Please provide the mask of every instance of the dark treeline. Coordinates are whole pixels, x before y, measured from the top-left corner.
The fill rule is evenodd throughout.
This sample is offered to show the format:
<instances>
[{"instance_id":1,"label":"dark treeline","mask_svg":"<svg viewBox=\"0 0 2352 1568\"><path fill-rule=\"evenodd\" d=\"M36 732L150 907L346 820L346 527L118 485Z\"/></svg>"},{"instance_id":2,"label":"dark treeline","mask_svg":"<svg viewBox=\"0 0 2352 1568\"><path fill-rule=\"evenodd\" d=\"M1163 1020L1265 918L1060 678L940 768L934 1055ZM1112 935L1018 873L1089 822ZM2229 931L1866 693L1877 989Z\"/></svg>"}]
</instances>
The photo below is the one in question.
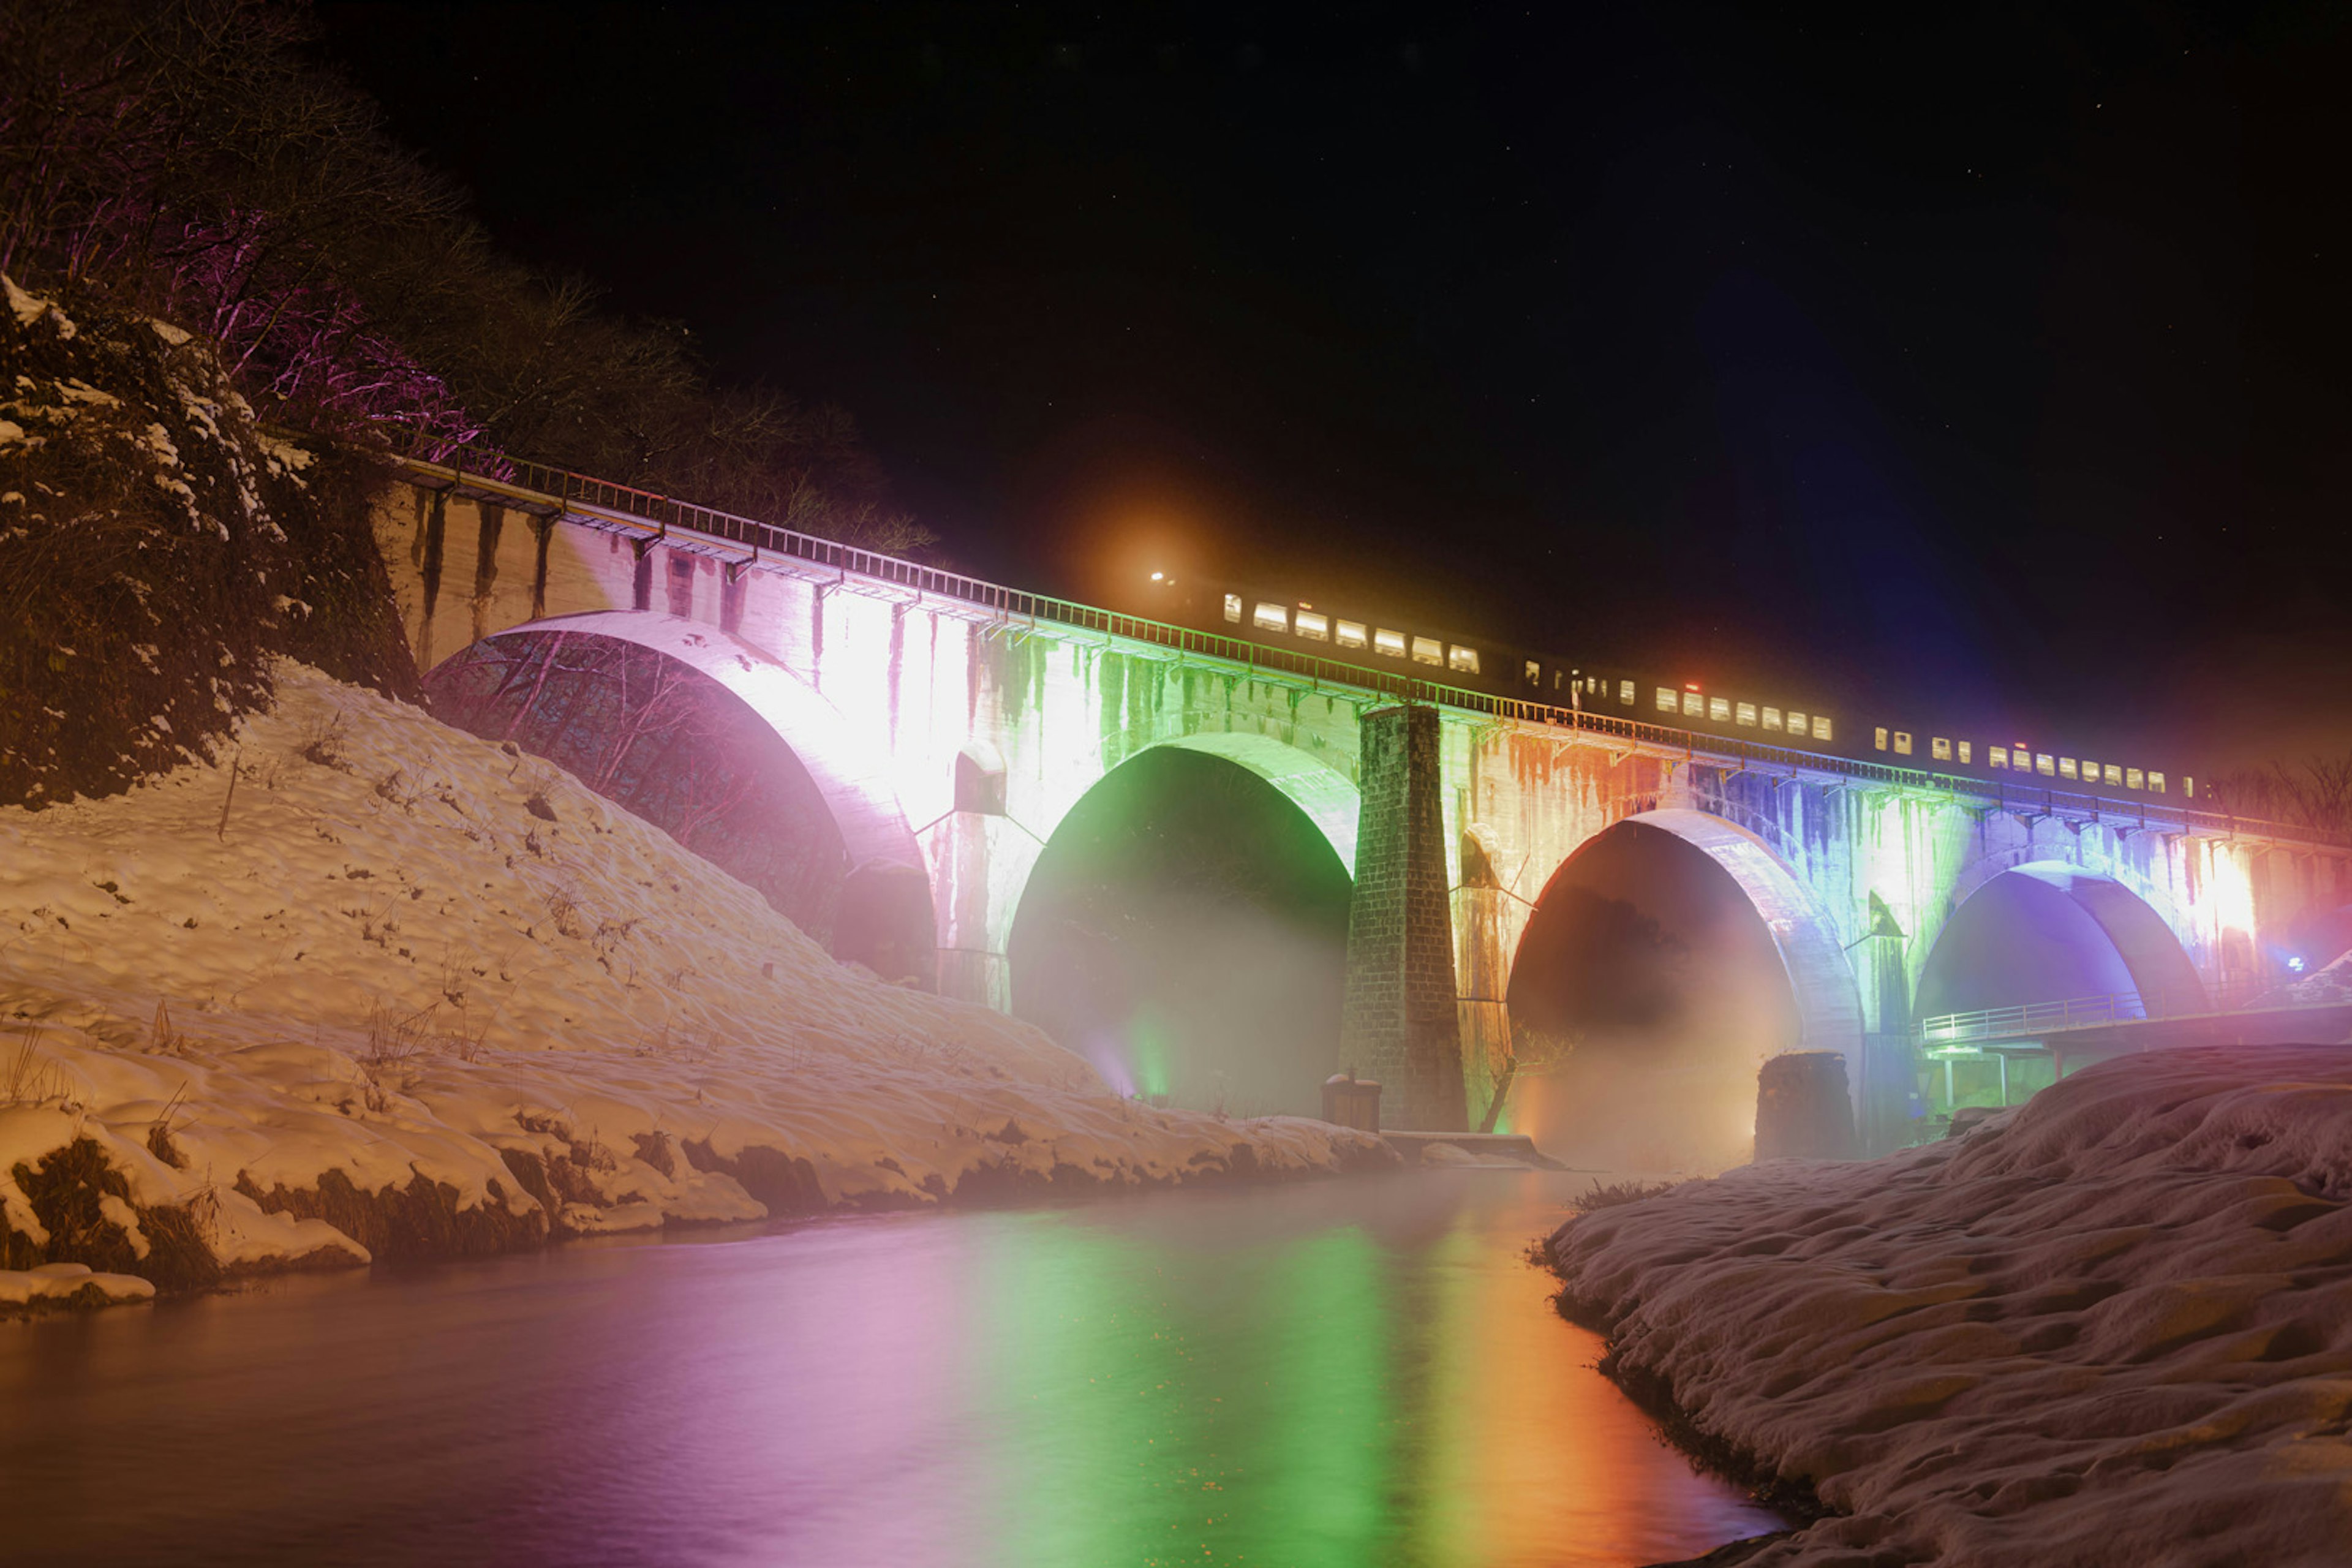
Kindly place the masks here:
<instances>
[{"instance_id":1,"label":"dark treeline","mask_svg":"<svg viewBox=\"0 0 2352 1568\"><path fill-rule=\"evenodd\" d=\"M2213 781L2210 793L2215 804L2240 816L2352 836L2352 752L2337 756L2316 756L2299 763L2271 763L2258 767L2242 769Z\"/></svg>"},{"instance_id":2,"label":"dark treeline","mask_svg":"<svg viewBox=\"0 0 2352 1568\"><path fill-rule=\"evenodd\" d=\"M910 550L929 537L890 504L883 477L840 408L710 384L680 325L619 319L583 279L543 276L500 253L469 215L465 195L388 137L375 104L318 58L318 28L301 0L0 0L0 268L25 283L151 313L215 338L240 387L266 420L345 436L374 431L436 455L485 447L538 458L885 550Z\"/></svg>"}]
</instances>

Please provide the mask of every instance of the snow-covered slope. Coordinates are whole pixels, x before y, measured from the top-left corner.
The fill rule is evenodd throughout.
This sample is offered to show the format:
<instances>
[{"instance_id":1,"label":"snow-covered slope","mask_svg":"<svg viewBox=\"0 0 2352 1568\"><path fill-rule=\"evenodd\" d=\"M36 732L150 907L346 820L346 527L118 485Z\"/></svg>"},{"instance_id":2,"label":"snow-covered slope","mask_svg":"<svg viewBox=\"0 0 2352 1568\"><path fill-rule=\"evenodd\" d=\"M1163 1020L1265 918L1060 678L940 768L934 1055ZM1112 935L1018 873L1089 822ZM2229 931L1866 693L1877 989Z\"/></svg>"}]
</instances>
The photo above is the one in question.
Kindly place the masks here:
<instances>
[{"instance_id":1,"label":"snow-covered slope","mask_svg":"<svg viewBox=\"0 0 2352 1568\"><path fill-rule=\"evenodd\" d=\"M933 1202L952 1194L1319 1171L1389 1158L1376 1140L1298 1118L1231 1122L1119 1100L1076 1058L1010 1017L887 984L835 963L758 897L552 767L439 724L418 710L281 663L274 709L242 721L219 765L189 765L121 796L31 812L0 809L0 1201L15 1262L59 1251L38 1212L43 1157L87 1138L119 1176L119 1252L146 1258L136 1215L163 1206L190 1212L217 1263L484 1249L567 1232L753 1217L781 1207Z\"/></svg>"},{"instance_id":2,"label":"snow-covered slope","mask_svg":"<svg viewBox=\"0 0 2352 1568\"><path fill-rule=\"evenodd\" d=\"M2091 1068L1962 1138L1862 1163L1774 1161L1570 1222L1549 1243L1569 1309L1611 1334L1618 1374L1666 1391L1705 1436L1815 1491L1842 1514L1768 1546L1753 1563L2017 1565L2339 1564L2352 1561L2352 1048L2226 1048L2153 1054Z\"/></svg>"}]
</instances>

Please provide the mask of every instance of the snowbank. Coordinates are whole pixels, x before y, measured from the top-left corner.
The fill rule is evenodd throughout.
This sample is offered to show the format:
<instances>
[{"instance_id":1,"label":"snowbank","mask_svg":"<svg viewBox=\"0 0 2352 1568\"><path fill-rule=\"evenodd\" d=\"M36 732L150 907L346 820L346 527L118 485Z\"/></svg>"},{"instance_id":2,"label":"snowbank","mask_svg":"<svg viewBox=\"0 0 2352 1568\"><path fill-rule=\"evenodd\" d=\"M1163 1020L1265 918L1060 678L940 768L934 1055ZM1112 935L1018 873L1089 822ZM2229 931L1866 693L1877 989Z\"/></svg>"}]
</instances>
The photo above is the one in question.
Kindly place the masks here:
<instances>
[{"instance_id":1,"label":"snowbank","mask_svg":"<svg viewBox=\"0 0 2352 1568\"><path fill-rule=\"evenodd\" d=\"M2090 1068L1956 1140L1862 1163L1774 1161L1570 1221L1548 1243L1568 1310L1612 1335L1614 1373L1666 1394L1704 1439L1812 1489L1839 1514L1763 1548L1752 1563L2051 1565L2346 1563L2352 1552L2352 1049L2242 1047L2153 1054Z\"/></svg>"},{"instance_id":2,"label":"snowbank","mask_svg":"<svg viewBox=\"0 0 2352 1568\"><path fill-rule=\"evenodd\" d=\"M829 1205L928 1205L950 1197L1321 1172L1391 1158L1374 1137L1296 1118L1230 1122L1119 1100L1083 1062L1015 1019L884 984L835 962L758 897L555 768L437 723L420 710L281 662L274 709L240 721L218 764L191 764L121 796L0 816L0 1265L61 1254L146 1274L152 1214L184 1215L202 1246L194 1269L492 1250L558 1235L743 1219Z\"/></svg>"},{"instance_id":3,"label":"snowbank","mask_svg":"<svg viewBox=\"0 0 2352 1568\"><path fill-rule=\"evenodd\" d=\"M0 1314L19 1313L47 1308L121 1304L152 1300L156 1290L151 1281L133 1276L95 1272L80 1263L45 1264L28 1270L0 1269Z\"/></svg>"}]
</instances>

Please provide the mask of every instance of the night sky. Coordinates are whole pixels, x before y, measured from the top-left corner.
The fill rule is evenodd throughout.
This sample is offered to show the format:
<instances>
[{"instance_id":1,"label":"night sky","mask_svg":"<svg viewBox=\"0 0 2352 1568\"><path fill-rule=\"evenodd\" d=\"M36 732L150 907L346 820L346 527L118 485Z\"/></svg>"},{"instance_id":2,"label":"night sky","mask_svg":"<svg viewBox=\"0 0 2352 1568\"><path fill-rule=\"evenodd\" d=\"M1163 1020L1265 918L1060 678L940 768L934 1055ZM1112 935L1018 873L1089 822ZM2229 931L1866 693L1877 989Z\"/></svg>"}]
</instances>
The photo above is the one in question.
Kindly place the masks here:
<instances>
[{"instance_id":1,"label":"night sky","mask_svg":"<svg viewBox=\"0 0 2352 1568\"><path fill-rule=\"evenodd\" d=\"M1237 575L1301 596L1755 692L1830 693L1849 716L2195 768L2352 743L2347 481L2352 6L1880 7L1862 23L1804 8L1272 10L833 5L719 8L322 4L330 52L385 104L394 133L470 189L492 234L530 262L595 277L619 310L688 322L718 374L846 405L950 563L1019 585L1104 600L1150 564Z\"/></svg>"}]
</instances>

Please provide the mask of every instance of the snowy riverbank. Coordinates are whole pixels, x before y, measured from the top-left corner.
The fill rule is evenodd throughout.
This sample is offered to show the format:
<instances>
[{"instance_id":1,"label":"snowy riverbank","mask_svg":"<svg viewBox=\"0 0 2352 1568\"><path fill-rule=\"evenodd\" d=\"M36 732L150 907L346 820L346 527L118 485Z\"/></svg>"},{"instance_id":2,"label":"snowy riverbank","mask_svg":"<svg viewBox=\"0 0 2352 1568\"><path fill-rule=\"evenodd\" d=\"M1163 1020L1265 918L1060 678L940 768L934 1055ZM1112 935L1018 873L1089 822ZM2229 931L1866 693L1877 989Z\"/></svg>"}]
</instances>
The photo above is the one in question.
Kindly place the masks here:
<instances>
[{"instance_id":1,"label":"snowy riverbank","mask_svg":"<svg viewBox=\"0 0 2352 1568\"><path fill-rule=\"evenodd\" d=\"M1119 1100L1084 1063L1015 1019L883 984L834 961L754 894L553 768L441 725L419 710L281 662L275 708L239 723L231 760L187 766L122 796L0 816L0 1266L75 1261L180 1289L241 1269L498 1250L556 1237L813 1210L1325 1172L1394 1160L1376 1139L1297 1118L1228 1121Z\"/></svg>"},{"instance_id":2,"label":"snowy riverbank","mask_svg":"<svg viewBox=\"0 0 2352 1568\"><path fill-rule=\"evenodd\" d=\"M2088 1069L1961 1138L1867 1163L1771 1162L1569 1222L1548 1243L1569 1312L1610 1335L1615 1376L1672 1400L1701 1440L1812 1491L1837 1513L1747 1558L1756 1564L2105 1565L2344 1563L2352 1528L2352 1047L2214 1049L2158 1054Z\"/></svg>"}]
</instances>

